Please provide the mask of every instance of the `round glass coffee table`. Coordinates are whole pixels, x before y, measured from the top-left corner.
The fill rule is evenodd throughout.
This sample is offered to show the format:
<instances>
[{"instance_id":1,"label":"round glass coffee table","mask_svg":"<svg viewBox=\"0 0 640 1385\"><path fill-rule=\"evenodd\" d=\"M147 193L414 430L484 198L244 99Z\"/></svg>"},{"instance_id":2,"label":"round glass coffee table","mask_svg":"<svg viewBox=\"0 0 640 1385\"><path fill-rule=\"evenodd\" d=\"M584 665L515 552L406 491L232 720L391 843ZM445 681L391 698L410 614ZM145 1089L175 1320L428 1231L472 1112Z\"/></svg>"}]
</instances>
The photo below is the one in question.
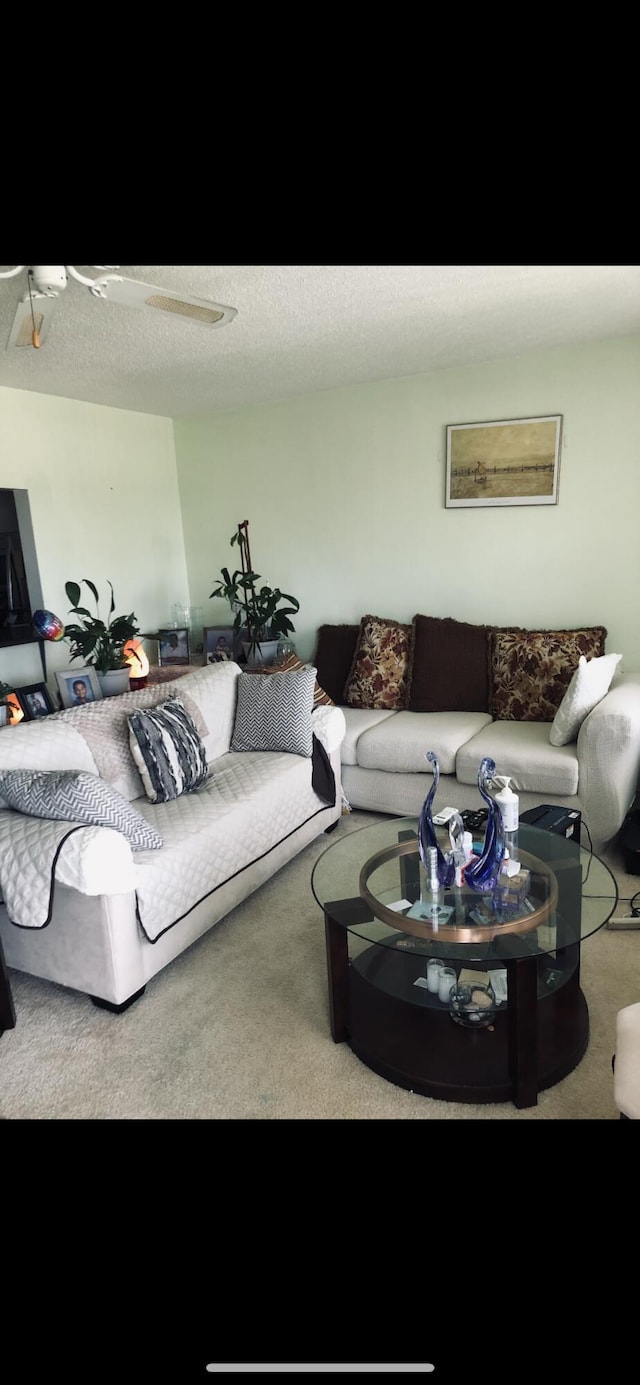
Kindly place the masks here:
<instances>
[{"instance_id":1,"label":"round glass coffee table","mask_svg":"<svg viewBox=\"0 0 640 1385\"><path fill-rule=\"evenodd\" d=\"M615 879L605 863L577 843L522 823L519 832L520 857L531 875L527 897L509 909L494 909L490 897L464 887L445 892L443 922L433 925L420 916L420 865L417 843L418 818L393 818L347 833L327 848L314 866L311 891L324 912L331 1030L335 1042L347 1041L360 1060L389 1081L423 1095L454 1101L476 1103L512 1100L518 1108L536 1105L538 1092L558 1082L579 1064L589 1041L588 1006L580 986L581 942L602 927L615 909L618 897ZM448 1002L427 988L427 963L435 957L454 970L491 983L498 997L502 980L505 996L489 1026L470 1029L452 1020ZM442 833L443 850L449 838Z\"/></svg>"}]
</instances>

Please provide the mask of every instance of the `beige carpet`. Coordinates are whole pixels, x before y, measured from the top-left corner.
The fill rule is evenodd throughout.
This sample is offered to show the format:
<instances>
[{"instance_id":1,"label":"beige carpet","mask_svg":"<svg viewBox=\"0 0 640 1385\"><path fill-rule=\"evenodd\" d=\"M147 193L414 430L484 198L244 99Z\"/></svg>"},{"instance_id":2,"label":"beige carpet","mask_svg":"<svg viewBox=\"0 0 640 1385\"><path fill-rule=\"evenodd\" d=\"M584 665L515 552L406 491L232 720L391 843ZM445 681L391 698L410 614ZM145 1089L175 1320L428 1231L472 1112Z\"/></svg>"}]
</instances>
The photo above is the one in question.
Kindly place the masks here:
<instances>
[{"instance_id":1,"label":"beige carpet","mask_svg":"<svg viewBox=\"0 0 640 1385\"><path fill-rule=\"evenodd\" d=\"M511 1103L468 1105L432 1100L393 1086L364 1066L345 1044L335 1045L329 1033L323 916L311 893L310 878L315 859L341 834L380 819L375 815L357 812L342 818L332 837L322 837L149 984L143 998L120 1016L96 1008L86 997L13 971L10 975L17 1012L17 1027L0 1037L0 1116L16 1120L616 1120L611 1067L617 1010L640 998L640 932L601 930L583 943L582 984L590 1009L590 1042L580 1066L559 1084L540 1094L537 1106L519 1111ZM604 857L616 875L621 898L629 899L640 887L640 877L624 875L619 854L612 850Z\"/></svg>"}]
</instances>

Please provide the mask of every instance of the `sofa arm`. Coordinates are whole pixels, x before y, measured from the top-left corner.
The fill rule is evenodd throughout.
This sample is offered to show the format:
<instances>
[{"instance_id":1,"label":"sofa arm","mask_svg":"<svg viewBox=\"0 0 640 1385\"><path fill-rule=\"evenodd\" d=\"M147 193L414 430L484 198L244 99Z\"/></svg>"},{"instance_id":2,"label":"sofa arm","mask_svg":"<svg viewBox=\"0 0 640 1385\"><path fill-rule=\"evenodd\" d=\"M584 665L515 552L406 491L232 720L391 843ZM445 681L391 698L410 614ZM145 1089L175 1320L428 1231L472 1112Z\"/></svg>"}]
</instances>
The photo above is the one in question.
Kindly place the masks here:
<instances>
[{"instance_id":1,"label":"sofa arm","mask_svg":"<svg viewBox=\"0 0 640 1385\"><path fill-rule=\"evenodd\" d=\"M312 716L312 730L329 755L341 746L346 732L346 721L344 713L340 707L322 704L317 707Z\"/></svg>"},{"instance_id":2,"label":"sofa arm","mask_svg":"<svg viewBox=\"0 0 640 1385\"><path fill-rule=\"evenodd\" d=\"M621 674L615 684L585 719L578 734L577 751L579 766L579 795L583 806L585 821L595 847L603 847L616 836L636 795L640 774L640 673Z\"/></svg>"},{"instance_id":3,"label":"sofa arm","mask_svg":"<svg viewBox=\"0 0 640 1385\"><path fill-rule=\"evenodd\" d=\"M126 893L136 888L137 874L131 847L124 836L112 828L88 826L34 817L6 808L0 811L0 886L9 918L13 923L26 928L43 928L51 916L55 882L67 885L86 895L115 894Z\"/></svg>"}]
</instances>

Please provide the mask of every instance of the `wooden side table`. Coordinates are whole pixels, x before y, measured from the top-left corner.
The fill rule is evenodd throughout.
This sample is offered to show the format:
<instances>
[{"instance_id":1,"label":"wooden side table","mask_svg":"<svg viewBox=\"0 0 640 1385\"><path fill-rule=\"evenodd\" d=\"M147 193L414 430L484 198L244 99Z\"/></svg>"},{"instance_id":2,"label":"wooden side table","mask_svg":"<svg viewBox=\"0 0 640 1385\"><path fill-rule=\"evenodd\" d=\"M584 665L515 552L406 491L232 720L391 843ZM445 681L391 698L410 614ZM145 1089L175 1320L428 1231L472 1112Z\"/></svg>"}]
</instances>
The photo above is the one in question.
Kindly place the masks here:
<instances>
[{"instance_id":1,"label":"wooden side table","mask_svg":"<svg viewBox=\"0 0 640 1385\"><path fill-rule=\"evenodd\" d=\"M1 941L0 942L0 1035L7 1029L15 1027L16 1023L16 1013L10 986L7 968Z\"/></svg>"}]
</instances>

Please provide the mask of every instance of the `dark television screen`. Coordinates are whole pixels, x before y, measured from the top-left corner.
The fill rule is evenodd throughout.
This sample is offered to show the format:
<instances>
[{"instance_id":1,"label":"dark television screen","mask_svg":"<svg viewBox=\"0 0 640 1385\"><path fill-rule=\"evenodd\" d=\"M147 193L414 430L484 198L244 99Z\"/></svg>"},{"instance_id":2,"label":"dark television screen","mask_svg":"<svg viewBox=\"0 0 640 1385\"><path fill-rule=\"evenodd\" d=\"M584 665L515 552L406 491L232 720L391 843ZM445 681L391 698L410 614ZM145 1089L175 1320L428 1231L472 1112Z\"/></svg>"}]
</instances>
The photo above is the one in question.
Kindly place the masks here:
<instances>
[{"instance_id":1,"label":"dark television screen","mask_svg":"<svg viewBox=\"0 0 640 1385\"><path fill-rule=\"evenodd\" d=\"M32 642L37 639L32 622L33 612L43 604L27 490L0 488L0 647L4 647Z\"/></svg>"}]
</instances>

